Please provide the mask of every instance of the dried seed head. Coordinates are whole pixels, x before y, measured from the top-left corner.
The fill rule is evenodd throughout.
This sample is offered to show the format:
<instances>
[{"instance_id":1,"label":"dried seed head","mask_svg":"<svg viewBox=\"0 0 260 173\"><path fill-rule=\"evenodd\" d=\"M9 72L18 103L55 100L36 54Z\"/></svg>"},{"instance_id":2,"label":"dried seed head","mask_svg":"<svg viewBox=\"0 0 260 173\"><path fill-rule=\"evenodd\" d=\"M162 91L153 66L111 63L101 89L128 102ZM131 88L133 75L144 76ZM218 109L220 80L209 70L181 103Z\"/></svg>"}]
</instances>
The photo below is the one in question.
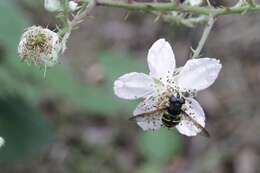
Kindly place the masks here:
<instances>
[{"instance_id":1,"label":"dried seed head","mask_svg":"<svg viewBox=\"0 0 260 173\"><path fill-rule=\"evenodd\" d=\"M18 54L21 59L29 64L33 64L41 66L51 67L57 63L60 46L59 38L58 34L46 28L42 28L41 26L32 26L25 31L22 36L20 42L18 46Z\"/></svg>"}]
</instances>

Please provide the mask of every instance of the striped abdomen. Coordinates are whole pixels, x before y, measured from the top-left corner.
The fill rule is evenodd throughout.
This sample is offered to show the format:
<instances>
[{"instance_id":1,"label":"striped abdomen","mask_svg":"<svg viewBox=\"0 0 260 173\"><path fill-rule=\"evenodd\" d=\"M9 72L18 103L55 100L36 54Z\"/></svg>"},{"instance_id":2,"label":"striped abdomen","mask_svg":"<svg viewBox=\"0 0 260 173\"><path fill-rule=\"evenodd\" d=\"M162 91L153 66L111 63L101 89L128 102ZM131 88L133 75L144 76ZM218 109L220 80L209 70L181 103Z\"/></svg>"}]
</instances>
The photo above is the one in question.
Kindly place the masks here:
<instances>
[{"instance_id":1,"label":"striped abdomen","mask_svg":"<svg viewBox=\"0 0 260 173\"><path fill-rule=\"evenodd\" d=\"M180 121L180 116L178 115L172 115L168 113L165 113L162 117L162 121L164 126L170 128L176 126Z\"/></svg>"}]
</instances>

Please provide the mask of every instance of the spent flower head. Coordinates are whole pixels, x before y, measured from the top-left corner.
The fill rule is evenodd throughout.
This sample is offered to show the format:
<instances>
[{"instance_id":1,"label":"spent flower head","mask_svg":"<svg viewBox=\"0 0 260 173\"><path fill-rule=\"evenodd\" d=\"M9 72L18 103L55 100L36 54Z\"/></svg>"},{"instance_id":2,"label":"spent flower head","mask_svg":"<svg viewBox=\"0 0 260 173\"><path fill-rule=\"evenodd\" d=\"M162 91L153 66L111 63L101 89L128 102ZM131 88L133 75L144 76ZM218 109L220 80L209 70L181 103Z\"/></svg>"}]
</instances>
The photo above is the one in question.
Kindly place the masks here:
<instances>
[{"instance_id":1,"label":"spent flower head","mask_svg":"<svg viewBox=\"0 0 260 173\"><path fill-rule=\"evenodd\" d=\"M60 45L59 36L58 34L46 28L42 28L41 26L31 26L22 34L20 42L18 46L18 54L21 59L29 64L39 65L40 66L46 67L50 67L54 65L58 62L58 58L60 49Z\"/></svg>"},{"instance_id":2,"label":"spent flower head","mask_svg":"<svg viewBox=\"0 0 260 173\"><path fill-rule=\"evenodd\" d=\"M136 118L137 124L144 130L153 130L158 129L164 126L162 119L163 113L156 113L156 108L159 109L163 105L167 105L170 97L173 95L177 95L185 99L185 103L182 107L183 111L194 119L201 127L205 127L205 115L203 110L199 103L194 98L197 92L207 88L215 81L220 71L222 66L218 60L211 58L189 59L183 67L176 68L174 53L169 43L164 39L160 39L155 42L149 50L147 59L150 72L149 75L143 73L133 72L123 75L114 82L114 91L117 96L121 98L130 100L143 98L143 100L133 112L134 117L147 112L155 112L153 115ZM181 116L180 122L175 126L180 133L189 136L194 136L201 132L201 128L198 128L198 125L183 116Z\"/></svg>"}]
</instances>

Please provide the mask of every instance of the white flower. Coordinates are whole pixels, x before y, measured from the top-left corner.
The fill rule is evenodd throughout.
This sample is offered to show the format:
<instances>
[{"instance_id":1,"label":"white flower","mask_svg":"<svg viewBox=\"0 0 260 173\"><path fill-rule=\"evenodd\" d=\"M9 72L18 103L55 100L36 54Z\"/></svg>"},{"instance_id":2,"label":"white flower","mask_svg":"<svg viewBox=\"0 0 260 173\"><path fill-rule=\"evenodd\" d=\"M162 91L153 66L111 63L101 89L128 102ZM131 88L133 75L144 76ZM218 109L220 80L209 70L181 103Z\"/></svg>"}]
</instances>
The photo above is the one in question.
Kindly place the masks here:
<instances>
[{"instance_id":1,"label":"white flower","mask_svg":"<svg viewBox=\"0 0 260 173\"><path fill-rule=\"evenodd\" d=\"M202 127L205 127L205 115L203 110L198 102L192 97L196 92L208 88L216 79L222 66L218 60L210 58L189 59L183 67L176 69L174 53L169 43L164 39L160 39L153 44L148 53L148 66L150 71L149 75L142 73L134 72L126 74L118 78L114 83L114 91L117 96L124 99L129 99L129 100L142 98L144 99L136 108L133 113L134 116L146 112L150 112L156 110L156 107L164 101L165 96L164 95L169 88L173 88L172 94L178 93L185 97L185 103L183 106L187 114L191 115L193 119L197 121ZM139 118L136 123L144 130L151 130L159 129L162 125L161 116L156 115L146 118ZM176 127L180 133L189 136L194 136L201 131L196 125L184 117ZM184 96L186 92L188 95Z\"/></svg>"},{"instance_id":2,"label":"white flower","mask_svg":"<svg viewBox=\"0 0 260 173\"><path fill-rule=\"evenodd\" d=\"M0 147L1 147L5 144L5 140L1 137L0 138Z\"/></svg>"},{"instance_id":3,"label":"white flower","mask_svg":"<svg viewBox=\"0 0 260 173\"><path fill-rule=\"evenodd\" d=\"M46 28L42 28L41 26L32 26L27 29L23 34L21 38L20 42L18 46L18 54L21 59L26 62L30 64L33 64L43 66L50 67L56 64L58 60L58 58L60 47L59 37L58 34Z\"/></svg>"},{"instance_id":4,"label":"white flower","mask_svg":"<svg viewBox=\"0 0 260 173\"><path fill-rule=\"evenodd\" d=\"M51 12L60 11L62 9L61 5L60 0L44 0L44 5L45 9Z\"/></svg>"},{"instance_id":5,"label":"white flower","mask_svg":"<svg viewBox=\"0 0 260 173\"><path fill-rule=\"evenodd\" d=\"M70 11L74 11L78 9L78 3L77 3L73 1L69 1L69 7Z\"/></svg>"},{"instance_id":6,"label":"white flower","mask_svg":"<svg viewBox=\"0 0 260 173\"><path fill-rule=\"evenodd\" d=\"M44 3L44 5L45 9L51 12L62 11L62 6L60 0L45 0ZM72 11L72 12L78 9L78 3L77 3L72 0L70 2L69 0L68 6L70 11Z\"/></svg>"},{"instance_id":7,"label":"white flower","mask_svg":"<svg viewBox=\"0 0 260 173\"><path fill-rule=\"evenodd\" d=\"M201 5L203 1L201 0L185 0L184 3L192 6L197 6Z\"/></svg>"}]
</instances>

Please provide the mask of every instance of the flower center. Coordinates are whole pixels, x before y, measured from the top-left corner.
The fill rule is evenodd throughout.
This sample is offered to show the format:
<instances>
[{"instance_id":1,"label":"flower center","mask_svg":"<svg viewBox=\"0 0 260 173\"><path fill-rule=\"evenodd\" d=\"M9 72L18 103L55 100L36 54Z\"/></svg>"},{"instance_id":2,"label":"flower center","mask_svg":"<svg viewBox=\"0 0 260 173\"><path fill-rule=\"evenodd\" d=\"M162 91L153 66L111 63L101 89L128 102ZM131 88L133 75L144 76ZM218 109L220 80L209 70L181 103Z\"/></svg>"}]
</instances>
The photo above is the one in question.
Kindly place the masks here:
<instances>
[{"instance_id":1,"label":"flower center","mask_svg":"<svg viewBox=\"0 0 260 173\"><path fill-rule=\"evenodd\" d=\"M45 35L46 34L40 33L38 33L35 37L35 39L33 45L41 47L44 46L45 42L46 44L47 39Z\"/></svg>"}]
</instances>

